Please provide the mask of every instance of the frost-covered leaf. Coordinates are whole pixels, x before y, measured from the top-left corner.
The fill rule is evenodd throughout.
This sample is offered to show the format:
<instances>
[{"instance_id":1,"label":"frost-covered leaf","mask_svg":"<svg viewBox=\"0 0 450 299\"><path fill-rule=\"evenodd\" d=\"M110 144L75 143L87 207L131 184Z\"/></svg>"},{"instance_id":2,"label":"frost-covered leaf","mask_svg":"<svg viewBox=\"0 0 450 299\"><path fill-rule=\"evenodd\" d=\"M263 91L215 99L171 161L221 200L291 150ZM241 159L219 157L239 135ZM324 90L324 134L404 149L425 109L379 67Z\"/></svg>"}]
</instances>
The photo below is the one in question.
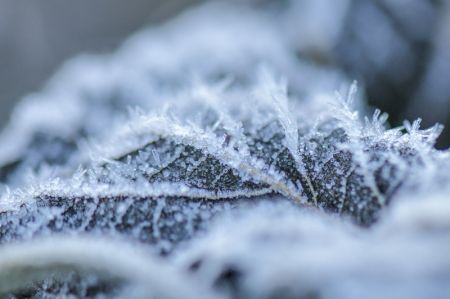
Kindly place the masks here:
<instances>
[{"instance_id":1,"label":"frost-covered leaf","mask_svg":"<svg viewBox=\"0 0 450 299\"><path fill-rule=\"evenodd\" d=\"M0 179L13 188L4 188L0 201L0 243L5 247L4 264L15 249L7 249L10 243L18 243L19 253L0 274L6 276L28 266L33 285L17 280L19 290L36 297L69 294L72 287L79 291L74 296L89 297L87 288L94 288L92 297L120 295L128 290L139 293L142 272L130 280L130 290L121 276L103 280L103 270L110 274L117 267L142 269L128 250L131 265L127 265L127 256L107 269L82 252L82 245L75 242L65 261L66 236L106 237L151 252L153 257L176 272L174 282L193 274L185 272L187 266L204 284L187 284L189 294L199 294L209 286L215 288L215 295L227 298L269 298L279 296L351 297L353 287L380 291L383 278L379 273L391 273L392 293L415 294L405 286L418 282L435 297L447 290L442 283L433 284L429 277L441 272L445 280L448 276L448 261L444 255L449 243L444 211L435 220L436 208L432 205L422 219L418 215L426 200L416 206L405 199L449 191L450 178L446 170L450 165L449 152L434 150L433 145L441 130L439 125L421 131L419 120L399 128L387 129L387 116L376 110L371 119L361 117L363 104L353 84L334 95L336 72L303 63L265 17L252 11L245 19L236 17L236 9L223 4L210 4L159 28L138 34L113 56L77 59L52 80L45 90L22 102L0 140ZM425 248L427 253L437 252L436 261L411 267L416 276L408 278L405 265L419 257L420 239L430 233ZM400 200L408 212L387 219L383 218ZM173 296L166 283L152 282L163 299ZM96 248L94 253L105 252L104 262L114 259L113 245ZM242 215L227 221L221 217L236 210ZM413 250L407 260L397 256L409 247ZM172 281L172 277L162 270L158 279ZM44 262L37 267L31 262L41 255ZM38 244L41 237L50 238L50 243ZM447 207L446 199L440 198L438 206ZM54 275L61 265L64 276ZM20 243L31 248L28 256ZM384 258L389 266L378 266ZM428 232L421 231L422 220ZM376 244L386 244L386 248L377 248ZM261 208L261 202L273 203ZM102 290L109 287L114 294ZM399 238L390 238L398 231ZM89 265L87 273L80 270Z\"/></svg>"},{"instance_id":2,"label":"frost-covered leaf","mask_svg":"<svg viewBox=\"0 0 450 299\"><path fill-rule=\"evenodd\" d=\"M81 56L67 63L52 79L43 91L26 97L17 107L7 128L0 137L0 181L13 186L20 186L26 183L30 174L40 177L47 177L54 173L66 176L80 164L86 161L85 149L86 141L104 139L115 128L121 126L127 117L127 108L160 109L163 104L173 103L178 104L180 97L184 97L183 88L190 86L195 77L212 82L228 77L234 79L236 85L245 85L252 80L252 70L261 64L273 65L278 72L288 76L292 82L299 82L291 88L299 95L309 94L315 91L334 91L345 79L337 70L317 68L303 61L299 61L286 43L263 15L254 12L243 6L237 9L247 17L241 18L236 13L237 8L222 3L206 5L186 13L175 20L156 29L151 28L139 33L128 41L112 56ZM189 38L184 38L189 31ZM50 165L51 171L45 166Z\"/></svg>"}]
</instances>

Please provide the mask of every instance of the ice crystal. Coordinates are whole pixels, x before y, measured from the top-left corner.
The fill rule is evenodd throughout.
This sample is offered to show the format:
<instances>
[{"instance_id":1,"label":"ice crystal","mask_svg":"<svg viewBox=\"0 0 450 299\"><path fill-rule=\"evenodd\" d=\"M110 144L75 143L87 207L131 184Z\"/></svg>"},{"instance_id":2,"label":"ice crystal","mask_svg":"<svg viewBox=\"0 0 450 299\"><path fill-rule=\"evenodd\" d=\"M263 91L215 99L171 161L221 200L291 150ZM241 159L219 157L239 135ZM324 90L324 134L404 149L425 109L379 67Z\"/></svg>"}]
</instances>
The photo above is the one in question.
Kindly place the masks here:
<instances>
[{"instance_id":1,"label":"ice crystal","mask_svg":"<svg viewBox=\"0 0 450 299\"><path fill-rule=\"evenodd\" d=\"M450 189L448 152L435 150L433 145L441 130L439 124L427 130L420 130L420 120L390 129L386 126L387 115L376 110L371 119L362 117L355 107L363 105L354 83L334 94L338 73L301 62L264 16L248 11L245 18L236 18L236 9L222 4L209 4L166 25L138 34L113 56L76 59L52 80L46 90L22 101L0 140L5 146L0 152L0 180L13 188L4 188L0 201L0 294L11 296L51 297L69 296L84 297L231 298L318 297L322 298L377 297L395 294L411 298L431 293L436 299L450 290L442 281L450 279L449 260L444 253L449 249L448 201L436 194ZM423 250L436 258L416 263ZM389 288L380 287L387 279L392 282Z\"/></svg>"}]
</instances>

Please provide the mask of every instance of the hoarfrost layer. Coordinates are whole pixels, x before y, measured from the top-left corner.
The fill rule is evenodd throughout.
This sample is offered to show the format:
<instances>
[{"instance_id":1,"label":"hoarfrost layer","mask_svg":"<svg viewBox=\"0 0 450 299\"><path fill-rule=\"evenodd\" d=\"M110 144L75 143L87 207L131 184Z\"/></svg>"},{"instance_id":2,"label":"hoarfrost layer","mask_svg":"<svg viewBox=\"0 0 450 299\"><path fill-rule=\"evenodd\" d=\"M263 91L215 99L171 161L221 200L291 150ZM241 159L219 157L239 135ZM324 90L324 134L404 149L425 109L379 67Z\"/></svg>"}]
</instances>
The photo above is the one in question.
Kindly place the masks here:
<instances>
[{"instance_id":1,"label":"hoarfrost layer","mask_svg":"<svg viewBox=\"0 0 450 299\"><path fill-rule=\"evenodd\" d=\"M387 116L376 110L371 119L362 117L354 107L363 107L355 82L335 94L339 82L345 82L337 72L301 61L265 15L221 4L209 4L193 11L162 27L137 34L112 56L79 58L69 63L49 84L45 90L26 99L19 105L10 124L1 137L0 179L13 189L5 188L0 201L0 278L0 295L41 297L111 297L206 298L261 298L311 296L322 298L385 297L393 294L407 298L442 297L449 292L450 261L446 253L450 249L449 202L444 194L450 190L448 151L436 151L432 146L442 129L439 125L421 131L419 120L399 128L386 129ZM127 252L117 257L112 253L115 249ZM433 257L424 260L422 253Z\"/></svg>"}]
</instances>

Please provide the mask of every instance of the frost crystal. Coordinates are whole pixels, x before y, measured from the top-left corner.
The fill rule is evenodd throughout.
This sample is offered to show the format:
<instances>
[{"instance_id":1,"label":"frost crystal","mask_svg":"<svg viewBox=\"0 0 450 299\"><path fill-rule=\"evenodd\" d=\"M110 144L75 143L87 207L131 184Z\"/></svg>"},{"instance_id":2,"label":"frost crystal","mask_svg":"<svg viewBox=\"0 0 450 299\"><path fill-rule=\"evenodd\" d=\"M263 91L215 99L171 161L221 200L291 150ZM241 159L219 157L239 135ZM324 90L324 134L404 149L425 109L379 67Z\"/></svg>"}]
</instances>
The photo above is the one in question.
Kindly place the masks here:
<instances>
[{"instance_id":1,"label":"frost crystal","mask_svg":"<svg viewBox=\"0 0 450 299\"><path fill-rule=\"evenodd\" d=\"M362 118L354 107L362 105L354 83L344 92L332 93L344 79L336 72L309 65L299 60L287 42L281 39L267 17L248 11L244 19L235 17L235 9L222 4L208 4L160 28L138 34L112 57L79 58L69 64L53 79L45 90L22 101L0 139L0 180L13 189L4 188L0 202L0 294L10 297L57 298L61 296L139 298L287 298L309 297L334 298L386 297L392 293L407 298L442 297L450 289L443 281L450 279L450 260L445 253L450 247L449 203L438 193L450 190L449 153L432 148L442 127L421 130L419 120L400 128L386 129L387 116L376 110L372 118ZM431 260L420 260L421 253L434 256Z\"/></svg>"}]
</instances>

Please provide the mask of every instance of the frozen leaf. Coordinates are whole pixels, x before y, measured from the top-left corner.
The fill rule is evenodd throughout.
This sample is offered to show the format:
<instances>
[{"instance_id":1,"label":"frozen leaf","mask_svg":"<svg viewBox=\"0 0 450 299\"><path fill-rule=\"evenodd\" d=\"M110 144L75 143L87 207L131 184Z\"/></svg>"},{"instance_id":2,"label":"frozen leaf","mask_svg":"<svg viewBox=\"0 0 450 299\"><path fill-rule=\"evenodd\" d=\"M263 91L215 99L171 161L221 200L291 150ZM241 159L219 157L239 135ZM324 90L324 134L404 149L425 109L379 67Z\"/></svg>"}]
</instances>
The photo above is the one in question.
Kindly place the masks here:
<instances>
[{"instance_id":1,"label":"frozen leaf","mask_svg":"<svg viewBox=\"0 0 450 299\"><path fill-rule=\"evenodd\" d=\"M4 189L0 199L0 242L5 249L0 259L0 275L19 273L25 278L7 282L1 291L36 296L119 296L128 291L139 292L149 287L163 298L170 298L178 289L167 284L180 281L188 297L212 287L214 295L227 298L270 298L276 296L362 297L366 295L351 290L383 290L384 272L393 283L390 294L416 294L405 286L419 284L436 297L446 290L443 283L434 283L428 278L440 273L447 279L445 250L448 246L448 229L445 211L439 214L436 207L446 207L443 200L424 209L423 204L410 203L407 199L449 190L450 157L447 152L432 148L442 128L438 125L426 130L420 130L420 120L390 130L386 124L387 116L376 110L371 119L360 116L363 105L354 82L347 91L333 94L337 72L305 64L279 35L265 15L221 4L209 4L166 25L138 34L114 55L74 59L41 93L31 96L20 104L0 141L0 179L13 187ZM155 254L149 261L129 251L115 259L115 243L98 244L90 240L67 242L66 236L109 238ZM430 264L415 264L421 248L438 253ZM188 267L202 283L188 283ZM221 217L236 210L243 214L229 221ZM155 277L154 259L164 265ZM411 278L405 273L410 268L417 275ZM408 208L395 210L399 201ZM43 236L50 239L49 243L38 243ZM381 268L379 260L388 260L387 266ZM412 249L407 258L398 254ZM424 237L422 222L430 236ZM260 204L267 201L273 204L260 208ZM54 275L63 267L63 276ZM422 248L421 237L428 241ZM84 247L94 250L85 254ZM246 18L236 17L245 12Z\"/></svg>"},{"instance_id":2,"label":"frozen leaf","mask_svg":"<svg viewBox=\"0 0 450 299\"><path fill-rule=\"evenodd\" d=\"M77 168L78 164L85 162L87 158L84 154L86 143L92 140L98 141L108 136L111 130L121 126L126 118L128 108L140 107L145 110L160 109L163 103L178 104L179 95L183 89L190 86L195 76L210 83L227 77L233 79L236 85L246 85L252 81L253 70L261 64L270 65L296 83L291 89L298 95L310 94L314 91L333 91L346 79L335 70L317 68L297 59L295 54L263 15L250 10L243 6L238 9L247 16L240 19L235 7L223 3L206 5L184 14L160 28L151 28L137 34L124 44L115 54L108 56L81 56L70 61L52 78L43 91L26 97L18 106L13 114L9 125L0 137L0 181L15 187L26 185L30 173L42 179L48 178L47 165L60 176L67 176ZM190 38L185 38L187 31Z\"/></svg>"}]
</instances>

